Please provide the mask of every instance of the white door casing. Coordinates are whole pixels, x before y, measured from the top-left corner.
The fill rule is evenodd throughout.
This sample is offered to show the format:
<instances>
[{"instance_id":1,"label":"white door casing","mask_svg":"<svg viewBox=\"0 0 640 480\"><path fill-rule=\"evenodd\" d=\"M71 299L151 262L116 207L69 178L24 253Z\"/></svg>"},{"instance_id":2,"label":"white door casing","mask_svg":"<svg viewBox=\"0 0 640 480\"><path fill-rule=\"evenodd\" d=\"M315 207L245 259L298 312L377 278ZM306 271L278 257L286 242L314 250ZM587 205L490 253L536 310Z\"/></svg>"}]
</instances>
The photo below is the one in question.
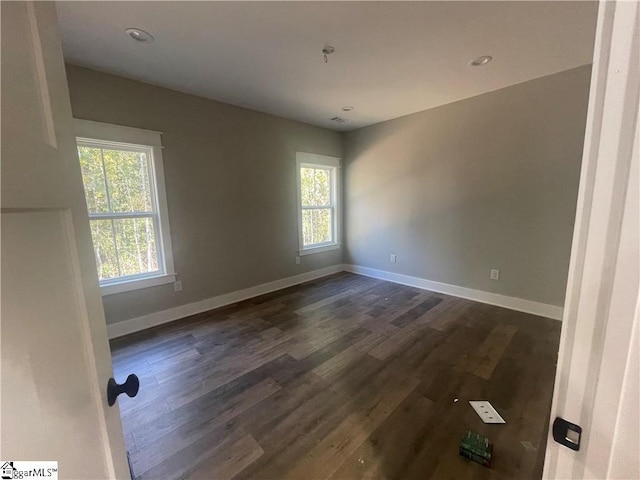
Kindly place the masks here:
<instances>
[{"instance_id":1,"label":"white door casing","mask_svg":"<svg viewBox=\"0 0 640 480\"><path fill-rule=\"evenodd\" d=\"M113 372L78 159L64 64L53 2L1 2L2 118L2 322L0 326L2 349L2 405L0 457L6 460L58 460L60 478L129 478L118 406L107 407L106 385Z\"/></svg>"},{"instance_id":2,"label":"white door casing","mask_svg":"<svg viewBox=\"0 0 640 480\"><path fill-rule=\"evenodd\" d=\"M607 1L600 4L578 204L551 417L551 423L557 415L583 428L580 450L576 452L556 443L550 435L547 441L544 478L571 479L640 478L637 385L638 358L637 313L639 283L640 247L638 190L639 181L637 133L640 80L639 4L635 1Z\"/></svg>"}]
</instances>

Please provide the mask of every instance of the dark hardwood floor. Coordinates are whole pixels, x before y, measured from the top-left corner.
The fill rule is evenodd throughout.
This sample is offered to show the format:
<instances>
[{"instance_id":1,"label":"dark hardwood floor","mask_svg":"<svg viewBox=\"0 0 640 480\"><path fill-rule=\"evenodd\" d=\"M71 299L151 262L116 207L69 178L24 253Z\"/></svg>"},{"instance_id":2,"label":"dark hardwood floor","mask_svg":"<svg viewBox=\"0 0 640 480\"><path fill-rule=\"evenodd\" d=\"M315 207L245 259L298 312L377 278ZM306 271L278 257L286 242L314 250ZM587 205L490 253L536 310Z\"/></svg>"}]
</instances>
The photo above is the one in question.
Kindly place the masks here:
<instances>
[{"instance_id":1,"label":"dark hardwood floor","mask_svg":"<svg viewBox=\"0 0 640 480\"><path fill-rule=\"evenodd\" d=\"M132 372L138 375L142 384L137 398L119 397L123 426L134 472L138 479L200 478L205 479L525 479L541 477L561 322L347 273L341 273L112 341L113 362L118 382ZM491 470L458 456L458 444L466 428L490 437L494 444L494 460ZM501 425L484 425L467 401L489 400L508 423Z\"/></svg>"}]
</instances>

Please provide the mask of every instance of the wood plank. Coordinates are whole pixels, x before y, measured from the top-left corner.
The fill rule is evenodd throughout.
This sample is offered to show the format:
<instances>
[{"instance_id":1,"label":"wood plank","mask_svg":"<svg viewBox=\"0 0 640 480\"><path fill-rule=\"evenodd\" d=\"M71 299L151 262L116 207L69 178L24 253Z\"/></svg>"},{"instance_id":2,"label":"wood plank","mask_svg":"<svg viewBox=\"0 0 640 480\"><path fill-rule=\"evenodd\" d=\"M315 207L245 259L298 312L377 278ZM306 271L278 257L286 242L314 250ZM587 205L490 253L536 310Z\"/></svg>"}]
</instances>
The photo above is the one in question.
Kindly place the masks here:
<instances>
[{"instance_id":1,"label":"wood plank","mask_svg":"<svg viewBox=\"0 0 640 480\"><path fill-rule=\"evenodd\" d=\"M489 379L496 366L517 330L513 325L499 325L493 329L487 338L483 343L469 358L467 370L468 372L485 379Z\"/></svg>"},{"instance_id":2,"label":"wood plank","mask_svg":"<svg viewBox=\"0 0 640 480\"><path fill-rule=\"evenodd\" d=\"M422 334L427 328L433 328L433 324L445 315L451 315L451 311L458 312L460 308L457 303L449 299L447 299L429 310L423 315L414 321L402 328L396 333L391 336L373 350L371 351L371 355L381 360L385 360L395 352L402 349L404 344L408 342L413 338Z\"/></svg>"},{"instance_id":3,"label":"wood plank","mask_svg":"<svg viewBox=\"0 0 640 480\"><path fill-rule=\"evenodd\" d=\"M434 296L420 303L395 319L391 323L396 326L400 328L404 327L413 321L422 316L427 312L443 301L443 298Z\"/></svg>"},{"instance_id":4,"label":"wood plank","mask_svg":"<svg viewBox=\"0 0 640 480\"><path fill-rule=\"evenodd\" d=\"M326 379L337 374L364 356L370 350L378 344L384 339L383 335L374 333L367 336L343 351L333 356L329 359L312 370L316 374Z\"/></svg>"},{"instance_id":5,"label":"wood plank","mask_svg":"<svg viewBox=\"0 0 640 480\"><path fill-rule=\"evenodd\" d=\"M230 479L259 458L265 452L251 435L246 435L225 449L207 457L204 461L201 462L184 477L190 479Z\"/></svg>"},{"instance_id":6,"label":"wood plank","mask_svg":"<svg viewBox=\"0 0 640 480\"><path fill-rule=\"evenodd\" d=\"M270 479L280 478L485 479L540 478L560 331L560 322L343 272L231 305L119 339L111 342L115 374L123 379L130 373L138 373L142 386L137 398L119 398L125 439L137 478L203 478ZM495 464L490 470L459 457L456 446L466 428L488 436L494 443ZM498 427L484 424L466 402L477 399L489 399L508 422ZM521 442L530 442L533 448L525 449Z\"/></svg>"},{"instance_id":7,"label":"wood plank","mask_svg":"<svg viewBox=\"0 0 640 480\"><path fill-rule=\"evenodd\" d=\"M143 473L162 463L164 459L177 453L191 445L210 432L219 432L221 428L231 425L229 422L264 399L279 391L281 387L270 377L259 383L239 392L236 396L232 396L225 403L217 402L215 397L201 399L200 405L187 405L174 415L157 419L153 422L144 424L133 434L138 448L134 463L135 472Z\"/></svg>"},{"instance_id":8,"label":"wood plank","mask_svg":"<svg viewBox=\"0 0 640 480\"><path fill-rule=\"evenodd\" d=\"M326 478L331 476L347 458L353 454L368 437L418 385L418 380L407 378L396 388L390 388L389 391L382 392L382 398L369 410L365 412L355 412L351 414L335 429L323 439L302 459L296 463L290 471L284 475L288 478L312 478L317 477Z\"/></svg>"},{"instance_id":9,"label":"wood plank","mask_svg":"<svg viewBox=\"0 0 640 480\"><path fill-rule=\"evenodd\" d=\"M413 459L413 453L425 435L430 434L425 429L426 421L435 414L436 407L435 403L423 397L417 392L413 392L400 405L367 439L356 451L343 462L330 478L334 480L346 479L393 478L394 474Z\"/></svg>"},{"instance_id":10,"label":"wood plank","mask_svg":"<svg viewBox=\"0 0 640 480\"><path fill-rule=\"evenodd\" d=\"M162 461L146 472L138 472L136 463L132 464L136 480L148 480L184 478L192 471L217 455L230 456L229 450L247 435L241 428L230 428L221 427L204 435L186 447L166 456L162 457ZM143 458L143 453L137 452L134 457Z\"/></svg>"}]
</instances>

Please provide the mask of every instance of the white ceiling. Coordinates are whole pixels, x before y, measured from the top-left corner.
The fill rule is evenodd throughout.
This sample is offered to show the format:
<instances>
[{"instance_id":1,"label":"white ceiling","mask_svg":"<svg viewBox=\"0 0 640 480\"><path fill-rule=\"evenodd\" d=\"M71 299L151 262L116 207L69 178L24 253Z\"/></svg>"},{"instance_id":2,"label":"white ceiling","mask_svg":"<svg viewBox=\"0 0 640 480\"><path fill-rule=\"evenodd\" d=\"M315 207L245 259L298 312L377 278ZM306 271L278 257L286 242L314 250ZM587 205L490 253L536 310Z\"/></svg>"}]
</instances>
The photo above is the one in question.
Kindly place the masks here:
<instances>
[{"instance_id":1,"label":"white ceiling","mask_svg":"<svg viewBox=\"0 0 640 480\"><path fill-rule=\"evenodd\" d=\"M598 3L573 1L459 2L57 2L57 8L67 62L335 130L349 130L463 99L591 62ZM154 44L138 44L123 32L128 27L140 27L156 36ZM483 67L471 67L468 62L482 55L493 55L494 61ZM325 65L321 50L327 44L336 48ZM349 123L337 124L328 119L337 115L346 118ZM345 104L356 107L352 112L340 111Z\"/></svg>"}]
</instances>

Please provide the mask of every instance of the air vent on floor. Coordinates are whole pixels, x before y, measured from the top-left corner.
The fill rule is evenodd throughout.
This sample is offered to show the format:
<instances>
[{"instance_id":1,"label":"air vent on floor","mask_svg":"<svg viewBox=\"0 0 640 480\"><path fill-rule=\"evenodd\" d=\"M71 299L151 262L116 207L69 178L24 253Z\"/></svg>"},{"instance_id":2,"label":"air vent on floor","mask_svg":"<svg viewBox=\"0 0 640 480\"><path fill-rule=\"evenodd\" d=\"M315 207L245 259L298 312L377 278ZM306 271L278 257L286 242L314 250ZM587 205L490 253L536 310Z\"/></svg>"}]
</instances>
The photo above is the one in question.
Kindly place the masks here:
<instances>
[{"instance_id":1,"label":"air vent on floor","mask_svg":"<svg viewBox=\"0 0 640 480\"><path fill-rule=\"evenodd\" d=\"M349 121L344 118L337 116L332 118L329 120L339 123L347 123L345 122Z\"/></svg>"}]
</instances>

